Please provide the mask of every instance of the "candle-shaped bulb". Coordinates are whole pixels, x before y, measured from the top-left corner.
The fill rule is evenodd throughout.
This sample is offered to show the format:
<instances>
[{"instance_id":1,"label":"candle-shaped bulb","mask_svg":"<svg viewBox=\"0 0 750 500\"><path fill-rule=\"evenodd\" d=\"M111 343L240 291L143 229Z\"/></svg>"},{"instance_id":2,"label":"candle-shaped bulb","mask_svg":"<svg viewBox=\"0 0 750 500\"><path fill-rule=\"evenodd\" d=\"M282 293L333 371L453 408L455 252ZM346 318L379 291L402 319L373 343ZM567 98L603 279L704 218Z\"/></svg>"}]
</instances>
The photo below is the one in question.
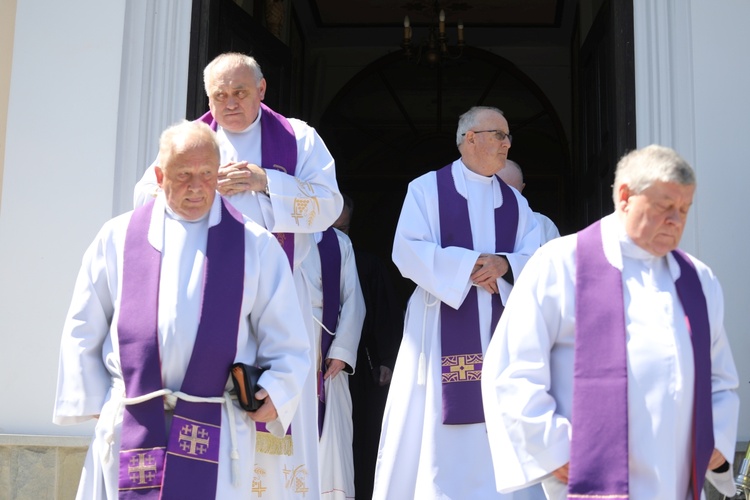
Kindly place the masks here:
<instances>
[{"instance_id":1,"label":"candle-shaped bulb","mask_svg":"<svg viewBox=\"0 0 750 500\"><path fill-rule=\"evenodd\" d=\"M444 10L441 9L439 13L439 33L441 37L445 37L445 14Z\"/></svg>"},{"instance_id":2,"label":"candle-shaped bulb","mask_svg":"<svg viewBox=\"0 0 750 500\"><path fill-rule=\"evenodd\" d=\"M460 19L458 22L457 29L457 41L459 45L462 45L464 41L464 27L463 23Z\"/></svg>"},{"instance_id":3,"label":"candle-shaped bulb","mask_svg":"<svg viewBox=\"0 0 750 500\"><path fill-rule=\"evenodd\" d=\"M411 33L410 20L408 16L409 15L405 16L403 26L404 24L404 43L408 45L411 39Z\"/></svg>"}]
</instances>

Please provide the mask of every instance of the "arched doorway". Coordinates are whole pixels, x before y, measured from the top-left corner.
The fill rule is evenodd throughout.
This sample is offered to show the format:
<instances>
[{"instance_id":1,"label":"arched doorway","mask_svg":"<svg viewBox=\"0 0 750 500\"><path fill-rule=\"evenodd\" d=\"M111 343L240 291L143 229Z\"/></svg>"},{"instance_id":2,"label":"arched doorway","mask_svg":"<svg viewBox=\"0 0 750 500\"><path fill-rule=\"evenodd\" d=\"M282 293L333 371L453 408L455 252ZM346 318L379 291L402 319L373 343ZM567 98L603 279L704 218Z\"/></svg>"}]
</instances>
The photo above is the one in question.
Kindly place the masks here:
<instances>
[{"instance_id":1,"label":"arched doorway","mask_svg":"<svg viewBox=\"0 0 750 500\"><path fill-rule=\"evenodd\" d=\"M536 84L508 60L484 50L466 47L461 58L430 66L409 61L400 53L390 54L369 65L353 78L335 97L322 117L318 129L336 160L337 175L341 190L354 198L355 210L350 233L355 245L375 253L389 264L393 236L408 183L419 175L447 164L459 157L455 135L458 117L474 105L496 106L504 111L513 135L513 146L509 156L523 167L528 187L524 192L533 208L548 215L561 227L565 227L565 179L570 177L570 154L566 137L556 111ZM413 285L400 283L400 288L406 296Z\"/></svg>"}]
</instances>

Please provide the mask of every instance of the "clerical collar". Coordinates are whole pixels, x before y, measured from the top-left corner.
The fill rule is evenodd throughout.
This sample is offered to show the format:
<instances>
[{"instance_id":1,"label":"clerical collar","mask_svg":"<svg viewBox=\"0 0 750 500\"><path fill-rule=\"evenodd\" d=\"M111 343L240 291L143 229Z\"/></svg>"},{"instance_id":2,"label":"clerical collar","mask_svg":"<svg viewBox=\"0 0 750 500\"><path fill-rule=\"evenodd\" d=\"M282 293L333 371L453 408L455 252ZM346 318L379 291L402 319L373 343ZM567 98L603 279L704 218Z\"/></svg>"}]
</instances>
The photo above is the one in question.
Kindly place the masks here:
<instances>
[{"instance_id":1,"label":"clerical collar","mask_svg":"<svg viewBox=\"0 0 750 500\"><path fill-rule=\"evenodd\" d=\"M220 127L223 132L228 136L237 136L245 134L249 132L258 126L261 118L262 108L259 107L257 116L255 120L245 129L241 131L237 132L232 132L222 127Z\"/></svg>"},{"instance_id":2,"label":"clerical collar","mask_svg":"<svg viewBox=\"0 0 750 500\"><path fill-rule=\"evenodd\" d=\"M173 219L181 222L194 223L200 222L206 219L209 215L211 211L210 209L202 216L196 219L190 220L186 219L182 216L176 213L169 205L170 204L165 203L165 209L167 216Z\"/></svg>"},{"instance_id":3,"label":"clerical collar","mask_svg":"<svg viewBox=\"0 0 750 500\"><path fill-rule=\"evenodd\" d=\"M463 168L464 174L466 179L472 181L482 182L486 184L491 184L494 176L495 175L485 176L477 173L473 171L461 161L460 162Z\"/></svg>"},{"instance_id":4,"label":"clerical collar","mask_svg":"<svg viewBox=\"0 0 750 500\"><path fill-rule=\"evenodd\" d=\"M653 254L637 245L630 237L627 233L623 223L619 220L618 216L617 233L618 239L623 257L626 257L646 261L654 261L662 258Z\"/></svg>"}]
</instances>

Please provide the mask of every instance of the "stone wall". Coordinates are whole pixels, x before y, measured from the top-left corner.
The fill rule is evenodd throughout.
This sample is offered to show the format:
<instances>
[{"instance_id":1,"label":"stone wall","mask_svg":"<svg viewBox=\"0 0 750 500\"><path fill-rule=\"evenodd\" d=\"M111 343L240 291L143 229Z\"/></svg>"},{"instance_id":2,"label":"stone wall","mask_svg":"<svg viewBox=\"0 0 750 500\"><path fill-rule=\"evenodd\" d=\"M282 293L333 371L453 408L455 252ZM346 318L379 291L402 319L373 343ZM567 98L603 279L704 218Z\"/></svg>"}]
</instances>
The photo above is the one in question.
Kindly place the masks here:
<instances>
[{"instance_id":1,"label":"stone wall","mask_svg":"<svg viewBox=\"0 0 750 500\"><path fill-rule=\"evenodd\" d=\"M0 434L0 498L11 500L74 500L82 468L90 440L88 437L40 436L14 435ZM748 443L738 443L734 466L736 474L745 456L745 451L748 447ZM724 496L719 494L709 484L706 489L708 500L724 500Z\"/></svg>"},{"instance_id":2,"label":"stone wall","mask_svg":"<svg viewBox=\"0 0 750 500\"><path fill-rule=\"evenodd\" d=\"M12 500L74 500L83 464L90 440L89 437L6 435L0 434L0 498Z\"/></svg>"}]
</instances>

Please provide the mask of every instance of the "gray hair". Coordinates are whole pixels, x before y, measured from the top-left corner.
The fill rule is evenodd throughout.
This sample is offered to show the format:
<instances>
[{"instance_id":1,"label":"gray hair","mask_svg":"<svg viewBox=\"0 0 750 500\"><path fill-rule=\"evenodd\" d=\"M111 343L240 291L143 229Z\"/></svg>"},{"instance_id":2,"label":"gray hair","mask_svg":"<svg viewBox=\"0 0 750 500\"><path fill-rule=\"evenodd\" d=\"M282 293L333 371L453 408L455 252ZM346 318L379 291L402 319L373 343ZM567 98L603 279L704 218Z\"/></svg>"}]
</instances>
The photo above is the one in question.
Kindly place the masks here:
<instances>
[{"instance_id":1,"label":"gray hair","mask_svg":"<svg viewBox=\"0 0 750 500\"><path fill-rule=\"evenodd\" d=\"M499 109L495 107L485 106L475 106L470 109L459 117L458 126L456 136L456 145L459 146L463 143L465 134L478 123L480 114L485 111L491 111L503 115L503 112Z\"/></svg>"},{"instance_id":2,"label":"gray hair","mask_svg":"<svg viewBox=\"0 0 750 500\"><path fill-rule=\"evenodd\" d=\"M218 169L220 158L220 150L216 135L206 123L199 121L189 121L185 120L169 127L161 133L159 144L159 151L157 163L163 170L166 166L177 148L209 147L216 156L216 164Z\"/></svg>"},{"instance_id":3,"label":"gray hair","mask_svg":"<svg viewBox=\"0 0 750 500\"><path fill-rule=\"evenodd\" d=\"M215 70L218 66L223 65L228 68L246 67L252 72L255 78L256 85L260 85L260 83L263 78L263 74L259 64L253 57L237 52L227 52L219 55L212 60L204 69L203 78L206 95L210 95L209 84Z\"/></svg>"},{"instance_id":4,"label":"gray hair","mask_svg":"<svg viewBox=\"0 0 750 500\"><path fill-rule=\"evenodd\" d=\"M677 152L670 148L658 145L651 145L646 147L632 151L621 158L617 165L613 190L613 201L617 204L619 187L624 184L636 194L640 194L656 182L666 182L684 185L693 185L697 183L694 171L687 161L680 156Z\"/></svg>"}]
</instances>

